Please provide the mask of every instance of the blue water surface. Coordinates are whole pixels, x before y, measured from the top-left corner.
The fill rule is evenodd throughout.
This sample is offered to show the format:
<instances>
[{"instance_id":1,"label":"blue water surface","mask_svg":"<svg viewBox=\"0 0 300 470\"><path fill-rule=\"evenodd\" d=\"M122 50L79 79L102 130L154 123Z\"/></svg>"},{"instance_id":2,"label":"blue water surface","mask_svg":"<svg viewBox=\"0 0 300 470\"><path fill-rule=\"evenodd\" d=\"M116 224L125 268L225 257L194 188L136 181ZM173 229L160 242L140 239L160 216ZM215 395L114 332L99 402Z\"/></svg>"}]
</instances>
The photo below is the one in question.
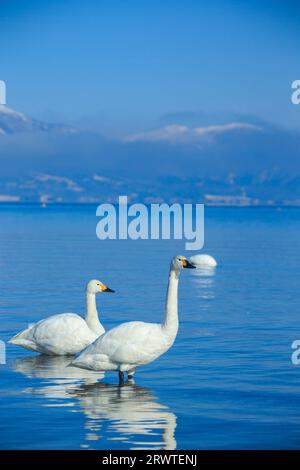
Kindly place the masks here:
<instances>
[{"instance_id":1,"label":"blue water surface","mask_svg":"<svg viewBox=\"0 0 300 470\"><path fill-rule=\"evenodd\" d=\"M300 236L300 210L290 208L205 208L205 246L202 251L214 255L219 263L215 272L183 271L180 278L179 295L180 330L171 350L153 363L138 370L134 382L118 388L116 373L98 374L68 367L69 358L45 358L12 345L6 345L6 364L0 365L0 448L5 449L226 449L300 448L300 368L291 363L291 343L300 337ZM100 294L97 299L101 319L107 330L121 322L132 320L158 322L162 319L170 258L176 254L192 255L180 240L99 241L95 232L97 220L94 206L60 206L0 205L0 340L6 342L11 336L31 323L55 313L70 311L84 314L84 287L89 278L97 278L116 290L116 294Z\"/></svg>"}]
</instances>

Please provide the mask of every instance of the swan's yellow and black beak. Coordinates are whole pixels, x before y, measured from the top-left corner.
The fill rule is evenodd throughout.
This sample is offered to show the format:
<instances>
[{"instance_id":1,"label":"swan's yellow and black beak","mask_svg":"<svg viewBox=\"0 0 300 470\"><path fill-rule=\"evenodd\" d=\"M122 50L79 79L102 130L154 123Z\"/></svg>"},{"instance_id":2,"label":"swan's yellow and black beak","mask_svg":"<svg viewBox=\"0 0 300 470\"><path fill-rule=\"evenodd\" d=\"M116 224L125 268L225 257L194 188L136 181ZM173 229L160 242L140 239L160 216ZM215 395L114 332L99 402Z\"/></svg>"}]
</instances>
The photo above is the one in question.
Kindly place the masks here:
<instances>
[{"instance_id":1,"label":"swan's yellow and black beak","mask_svg":"<svg viewBox=\"0 0 300 470\"><path fill-rule=\"evenodd\" d=\"M196 268L196 266L186 259L185 259L181 261L182 265L183 268L194 269Z\"/></svg>"},{"instance_id":2,"label":"swan's yellow and black beak","mask_svg":"<svg viewBox=\"0 0 300 470\"><path fill-rule=\"evenodd\" d=\"M115 291L106 286L104 286L103 291L104 292L114 293Z\"/></svg>"}]
</instances>

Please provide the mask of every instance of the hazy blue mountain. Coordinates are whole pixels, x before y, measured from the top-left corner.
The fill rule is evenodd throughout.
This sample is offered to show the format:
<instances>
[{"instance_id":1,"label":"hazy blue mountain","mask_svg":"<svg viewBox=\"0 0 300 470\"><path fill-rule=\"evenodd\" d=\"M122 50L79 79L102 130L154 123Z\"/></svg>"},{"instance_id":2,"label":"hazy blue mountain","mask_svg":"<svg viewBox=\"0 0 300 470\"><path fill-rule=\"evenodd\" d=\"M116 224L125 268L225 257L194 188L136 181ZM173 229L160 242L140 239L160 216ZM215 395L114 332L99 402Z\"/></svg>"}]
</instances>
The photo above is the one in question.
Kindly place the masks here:
<instances>
[{"instance_id":1,"label":"hazy blue mountain","mask_svg":"<svg viewBox=\"0 0 300 470\"><path fill-rule=\"evenodd\" d=\"M23 113L14 110L4 105L0 105L0 134L14 134L24 132L26 133L31 132L56 132L66 134L72 134L77 132L73 127L56 124L52 124L30 118Z\"/></svg>"},{"instance_id":2,"label":"hazy blue mountain","mask_svg":"<svg viewBox=\"0 0 300 470\"><path fill-rule=\"evenodd\" d=\"M164 116L160 126L135 133L119 139L109 139L97 133L77 130L67 125L51 124L30 118L23 114L3 106L0 109L0 201L19 200L26 202L31 201L80 202L116 201L118 195L127 194L132 201L204 202L217 205L300 204L300 132L275 127L252 117L230 116L206 116L201 113L180 113Z\"/></svg>"}]
</instances>

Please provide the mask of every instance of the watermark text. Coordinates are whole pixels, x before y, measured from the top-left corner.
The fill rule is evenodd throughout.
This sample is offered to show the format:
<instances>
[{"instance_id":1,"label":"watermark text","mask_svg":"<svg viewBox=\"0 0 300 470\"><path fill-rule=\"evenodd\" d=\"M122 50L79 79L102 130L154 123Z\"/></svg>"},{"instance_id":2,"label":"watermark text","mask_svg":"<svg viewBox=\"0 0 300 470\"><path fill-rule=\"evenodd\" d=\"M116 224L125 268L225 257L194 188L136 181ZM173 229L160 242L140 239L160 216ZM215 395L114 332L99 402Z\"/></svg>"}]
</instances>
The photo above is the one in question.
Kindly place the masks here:
<instances>
[{"instance_id":1,"label":"watermark text","mask_svg":"<svg viewBox=\"0 0 300 470\"><path fill-rule=\"evenodd\" d=\"M101 240L110 239L128 239L136 240L140 239L144 240L148 239L155 240L161 239L166 240L172 239L185 240L185 250L198 250L202 248L204 244L204 204L182 204L176 203L169 205L165 203L145 205L146 204L136 203L128 205L128 196L119 196L119 204L116 206L109 203L100 204L97 209L96 214L100 219L97 225L96 230L97 237Z\"/></svg>"},{"instance_id":2,"label":"watermark text","mask_svg":"<svg viewBox=\"0 0 300 470\"><path fill-rule=\"evenodd\" d=\"M300 80L294 80L292 83L291 88L296 91L294 91L291 96L291 99L292 103L296 105L300 104Z\"/></svg>"},{"instance_id":3,"label":"watermark text","mask_svg":"<svg viewBox=\"0 0 300 470\"><path fill-rule=\"evenodd\" d=\"M6 105L6 85L4 81L2 80L0 80L0 105Z\"/></svg>"}]
</instances>

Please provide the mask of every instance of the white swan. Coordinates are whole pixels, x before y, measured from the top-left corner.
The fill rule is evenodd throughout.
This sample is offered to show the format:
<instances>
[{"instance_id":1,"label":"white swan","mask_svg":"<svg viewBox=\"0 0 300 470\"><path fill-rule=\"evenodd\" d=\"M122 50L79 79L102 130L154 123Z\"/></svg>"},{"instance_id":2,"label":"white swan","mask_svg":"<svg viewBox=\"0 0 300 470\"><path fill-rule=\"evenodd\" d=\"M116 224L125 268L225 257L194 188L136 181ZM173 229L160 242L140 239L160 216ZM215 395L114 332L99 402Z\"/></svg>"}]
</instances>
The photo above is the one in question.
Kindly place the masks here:
<instances>
[{"instance_id":1,"label":"white swan","mask_svg":"<svg viewBox=\"0 0 300 470\"><path fill-rule=\"evenodd\" d=\"M217 266L217 261L212 256L205 254L197 254L199 255L195 255L189 258L190 261L196 268L207 267L213 268Z\"/></svg>"},{"instance_id":2,"label":"white swan","mask_svg":"<svg viewBox=\"0 0 300 470\"><path fill-rule=\"evenodd\" d=\"M42 320L11 338L10 343L21 346L29 350L49 355L72 355L79 352L93 342L97 337L105 332L104 328L99 320L97 311L95 294L102 292L115 292L97 280L92 280L87 284L86 291L86 314L85 319L78 315L73 313L66 313L50 316L49 318Z\"/></svg>"},{"instance_id":3,"label":"white swan","mask_svg":"<svg viewBox=\"0 0 300 470\"><path fill-rule=\"evenodd\" d=\"M124 323L110 330L85 349L71 364L82 368L99 371L114 370L119 371L119 380L121 384L124 379L124 372L127 372L129 378L133 375L137 367L150 363L168 350L172 345L176 337L178 329L178 288L179 274L182 268L193 268L194 266L184 257L179 255L173 258L171 262L169 277L169 282L167 292L165 316L161 324L147 323L136 321Z\"/></svg>"}]
</instances>

